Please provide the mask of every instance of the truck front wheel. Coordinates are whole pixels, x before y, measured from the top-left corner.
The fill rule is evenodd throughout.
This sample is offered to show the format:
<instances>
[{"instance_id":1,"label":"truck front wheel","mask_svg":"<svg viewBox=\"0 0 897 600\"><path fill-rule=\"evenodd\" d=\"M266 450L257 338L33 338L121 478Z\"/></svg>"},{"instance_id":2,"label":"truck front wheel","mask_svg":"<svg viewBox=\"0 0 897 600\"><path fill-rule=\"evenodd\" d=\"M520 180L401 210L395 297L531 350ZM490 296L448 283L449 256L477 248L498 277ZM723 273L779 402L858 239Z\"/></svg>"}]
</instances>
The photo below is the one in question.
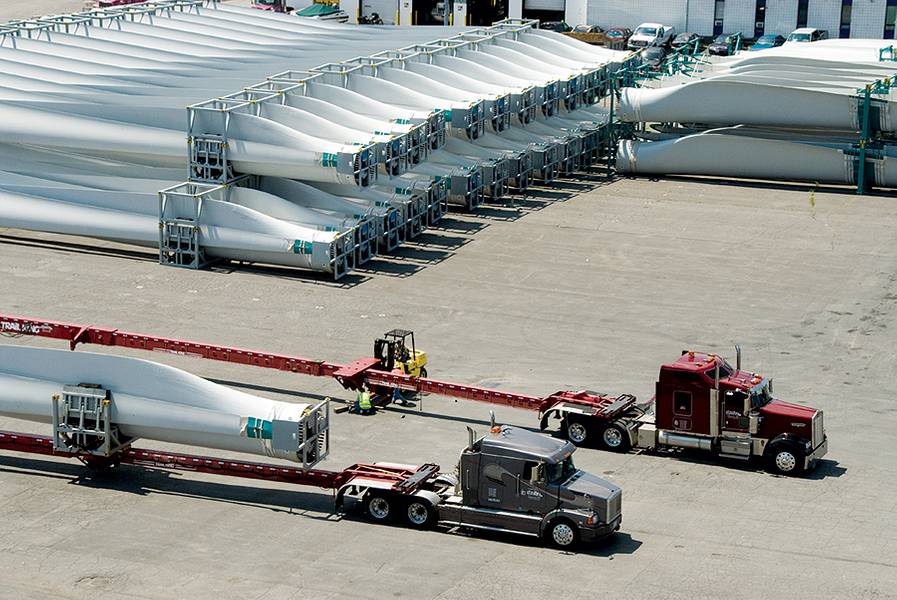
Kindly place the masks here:
<instances>
[{"instance_id":1,"label":"truck front wheel","mask_svg":"<svg viewBox=\"0 0 897 600\"><path fill-rule=\"evenodd\" d=\"M613 423L606 426L603 430L601 436L601 442L604 448L610 451L617 452L625 452L629 450L631 444L628 432L621 426Z\"/></svg>"},{"instance_id":2,"label":"truck front wheel","mask_svg":"<svg viewBox=\"0 0 897 600\"><path fill-rule=\"evenodd\" d=\"M770 472L785 475L799 475L803 470L804 454L797 444L786 442L781 442L772 445L767 449L766 456L767 468Z\"/></svg>"},{"instance_id":3,"label":"truck front wheel","mask_svg":"<svg viewBox=\"0 0 897 600\"><path fill-rule=\"evenodd\" d=\"M406 516L407 522L411 527L419 529L428 529L432 527L435 521L434 510L427 501L419 499L413 499L407 504Z\"/></svg>"},{"instance_id":4,"label":"truck front wheel","mask_svg":"<svg viewBox=\"0 0 897 600\"><path fill-rule=\"evenodd\" d=\"M584 421L572 418L567 418L563 421L562 428L566 437L569 441L578 446L586 444L589 437L589 427Z\"/></svg>"},{"instance_id":5,"label":"truck front wheel","mask_svg":"<svg viewBox=\"0 0 897 600\"><path fill-rule=\"evenodd\" d=\"M382 523L388 521L392 515L392 503L390 498L380 493L369 492L365 498L365 507L369 516L373 521Z\"/></svg>"},{"instance_id":6,"label":"truck front wheel","mask_svg":"<svg viewBox=\"0 0 897 600\"><path fill-rule=\"evenodd\" d=\"M577 527L572 523L565 519L559 519L551 523L546 534L548 541L554 546L560 549L570 549L576 546L579 540L579 533Z\"/></svg>"}]
</instances>

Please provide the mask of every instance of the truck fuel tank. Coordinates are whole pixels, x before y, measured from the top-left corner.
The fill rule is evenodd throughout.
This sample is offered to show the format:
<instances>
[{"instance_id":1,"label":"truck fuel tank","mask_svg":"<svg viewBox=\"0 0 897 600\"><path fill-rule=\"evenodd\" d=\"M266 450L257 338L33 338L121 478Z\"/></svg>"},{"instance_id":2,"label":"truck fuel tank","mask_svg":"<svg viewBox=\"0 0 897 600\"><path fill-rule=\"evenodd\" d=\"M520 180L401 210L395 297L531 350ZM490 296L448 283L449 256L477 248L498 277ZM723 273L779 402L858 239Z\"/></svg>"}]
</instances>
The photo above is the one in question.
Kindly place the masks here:
<instances>
[{"instance_id":1,"label":"truck fuel tank","mask_svg":"<svg viewBox=\"0 0 897 600\"><path fill-rule=\"evenodd\" d=\"M677 447L710 451L712 448L712 440L709 438L673 433L665 430L662 430L657 433L657 444L663 446L673 446Z\"/></svg>"}]
</instances>

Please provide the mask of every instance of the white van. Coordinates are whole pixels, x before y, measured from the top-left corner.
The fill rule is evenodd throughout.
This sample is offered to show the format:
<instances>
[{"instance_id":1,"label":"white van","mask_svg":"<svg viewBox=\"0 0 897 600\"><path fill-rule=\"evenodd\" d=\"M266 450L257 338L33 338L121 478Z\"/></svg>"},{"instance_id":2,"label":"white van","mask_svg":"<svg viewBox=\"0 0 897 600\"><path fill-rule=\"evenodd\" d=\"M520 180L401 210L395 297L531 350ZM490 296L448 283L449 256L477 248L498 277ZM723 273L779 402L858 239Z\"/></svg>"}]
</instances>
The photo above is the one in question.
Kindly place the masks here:
<instances>
[{"instance_id":1,"label":"white van","mask_svg":"<svg viewBox=\"0 0 897 600\"><path fill-rule=\"evenodd\" d=\"M787 38L787 42L813 42L829 38L826 30L822 30L815 28L805 27L794 30Z\"/></svg>"},{"instance_id":2,"label":"white van","mask_svg":"<svg viewBox=\"0 0 897 600\"><path fill-rule=\"evenodd\" d=\"M671 26L667 26L657 23L642 23L634 32L628 41L628 48L631 50L637 50L652 46L666 46L670 44L675 34L675 28Z\"/></svg>"}]
</instances>

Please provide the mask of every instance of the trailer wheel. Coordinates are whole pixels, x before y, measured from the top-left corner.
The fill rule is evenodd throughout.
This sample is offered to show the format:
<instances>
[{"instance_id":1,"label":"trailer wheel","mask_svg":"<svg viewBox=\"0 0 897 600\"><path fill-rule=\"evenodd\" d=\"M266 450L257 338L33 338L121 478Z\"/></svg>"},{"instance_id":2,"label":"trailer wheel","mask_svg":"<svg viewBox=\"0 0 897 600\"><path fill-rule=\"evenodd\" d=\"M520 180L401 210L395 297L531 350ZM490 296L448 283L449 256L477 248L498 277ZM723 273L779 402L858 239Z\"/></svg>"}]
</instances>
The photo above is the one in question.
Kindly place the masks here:
<instances>
[{"instance_id":1,"label":"trailer wheel","mask_svg":"<svg viewBox=\"0 0 897 600\"><path fill-rule=\"evenodd\" d=\"M568 417L562 422L562 429L564 432L567 439L574 444L578 446L586 444L589 437L589 429L588 424L581 420Z\"/></svg>"},{"instance_id":2,"label":"trailer wheel","mask_svg":"<svg viewBox=\"0 0 897 600\"><path fill-rule=\"evenodd\" d=\"M546 537L549 543L553 546L560 549L570 549L574 547L578 544L579 538L578 528L571 522L565 519L557 519L550 524L546 533Z\"/></svg>"},{"instance_id":3,"label":"trailer wheel","mask_svg":"<svg viewBox=\"0 0 897 600\"><path fill-rule=\"evenodd\" d=\"M790 442L780 442L772 444L767 448L766 455L767 471L784 475L797 475L802 474L804 454L798 445Z\"/></svg>"},{"instance_id":4,"label":"trailer wheel","mask_svg":"<svg viewBox=\"0 0 897 600\"><path fill-rule=\"evenodd\" d=\"M435 519L434 511L431 505L425 500L414 498L409 501L406 511L406 518L407 522L411 527L419 529L428 529L433 526Z\"/></svg>"},{"instance_id":5,"label":"trailer wheel","mask_svg":"<svg viewBox=\"0 0 897 600\"><path fill-rule=\"evenodd\" d=\"M624 428L617 424L612 423L606 426L603 430L601 436L601 442L603 447L609 451L618 452L624 452L628 451L631 444L628 433Z\"/></svg>"},{"instance_id":6,"label":"trailer wheel","mask_svg":"<svg viewBox=\"0 0 897 600\"><path fill-rule=\"evenodd\" d=\"M369 516L373 521L382 523L388 521L392 515L392 503L390 498L382 493L373 492L369 492L365 497L365 507Z\"/></svg>"}]
</instances>

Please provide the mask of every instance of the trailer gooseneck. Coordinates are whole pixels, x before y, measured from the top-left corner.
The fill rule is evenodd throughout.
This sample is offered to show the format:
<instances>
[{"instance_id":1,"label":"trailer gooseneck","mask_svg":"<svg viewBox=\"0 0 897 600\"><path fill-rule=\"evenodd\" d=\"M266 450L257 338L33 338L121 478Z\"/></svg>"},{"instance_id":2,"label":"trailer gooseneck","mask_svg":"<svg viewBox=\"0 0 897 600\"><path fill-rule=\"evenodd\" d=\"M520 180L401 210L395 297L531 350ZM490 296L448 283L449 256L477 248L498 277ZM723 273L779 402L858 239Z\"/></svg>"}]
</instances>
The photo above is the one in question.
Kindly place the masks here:
<instances>
[{"instance_id":1,"label":"trailer gooseneck","mask_svg":"<svg viewBox=\"0 0 897 600\"><path fill-rule=\"evenodd\" d=\"M755 373L742 370L740 348L735 368L716 354L686 351L675 361L661 366L653 399L642 403L629 393L615 396L582 391L562 391L543 397L477 387L410 375L393 366L384 356L365 358L343 365L298 357L154 336L91 326L0 315L0 333L46 337L69 341L71 349L82 343L158 351L288 371L307 375L334 377L345 389L360 389L365 386L387 393L394 389L453 397L538 411L543 431L556 419L565 437L577 445L594 444L611 451L626 451L634 447L649 449L690 448L737 460L761 459L770 471L792 475L806 473L828 451L822 411L782 401L772 396L772 381Z\"/></svg>"}]
</instances>

